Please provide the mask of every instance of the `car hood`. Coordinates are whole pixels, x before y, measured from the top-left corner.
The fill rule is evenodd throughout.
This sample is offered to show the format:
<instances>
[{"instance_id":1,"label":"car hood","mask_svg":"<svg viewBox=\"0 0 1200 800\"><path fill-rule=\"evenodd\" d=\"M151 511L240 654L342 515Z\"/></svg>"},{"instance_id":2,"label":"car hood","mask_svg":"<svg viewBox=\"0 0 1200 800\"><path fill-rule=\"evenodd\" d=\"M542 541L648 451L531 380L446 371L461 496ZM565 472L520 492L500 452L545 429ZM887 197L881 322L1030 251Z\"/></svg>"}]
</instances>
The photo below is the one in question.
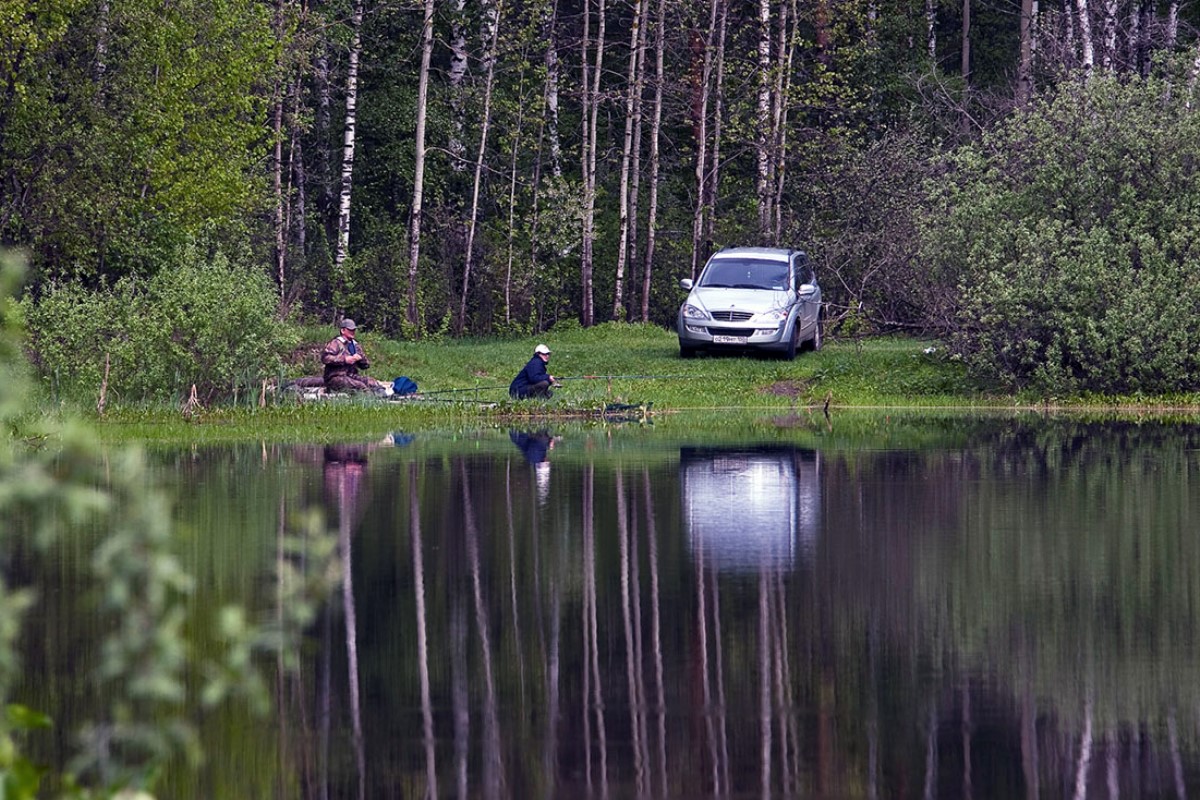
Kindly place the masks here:
<instances>
[{"instance_id":1,"label":"car hood","mask_svg":"<svg viewBox=\"0 0 1200 800\"><path fill-rule=\"evenodd\" d=\"M717 311L738 310L759 313L788 305L790 292L785 291L733 289L714 287L696 287L691 292L689 298L694 304L697 300L708 311Z\"/></svg>"}]
</instances>

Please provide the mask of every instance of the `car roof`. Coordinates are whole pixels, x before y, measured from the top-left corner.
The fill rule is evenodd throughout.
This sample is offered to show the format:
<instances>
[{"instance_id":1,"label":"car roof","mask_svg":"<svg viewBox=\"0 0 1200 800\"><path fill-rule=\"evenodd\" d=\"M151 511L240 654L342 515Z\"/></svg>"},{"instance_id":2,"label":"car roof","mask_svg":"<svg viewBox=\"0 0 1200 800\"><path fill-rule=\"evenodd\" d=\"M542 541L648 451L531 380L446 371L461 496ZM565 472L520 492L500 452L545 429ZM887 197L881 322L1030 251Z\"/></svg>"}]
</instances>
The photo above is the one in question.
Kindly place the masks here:
<instances>
[{"instance_id":1,"label":"car roof","mask_svg":"<svg viewBox=\"0 0 1200 800\"><path fill-rule=\"evenodd\" d=\"M750 257L763 260L769 260L788 261L793 254L801 251L793 249L757 247L735 247L720 250L711 257L715 259L737 257Z\"/></svg>"}]
</instances>

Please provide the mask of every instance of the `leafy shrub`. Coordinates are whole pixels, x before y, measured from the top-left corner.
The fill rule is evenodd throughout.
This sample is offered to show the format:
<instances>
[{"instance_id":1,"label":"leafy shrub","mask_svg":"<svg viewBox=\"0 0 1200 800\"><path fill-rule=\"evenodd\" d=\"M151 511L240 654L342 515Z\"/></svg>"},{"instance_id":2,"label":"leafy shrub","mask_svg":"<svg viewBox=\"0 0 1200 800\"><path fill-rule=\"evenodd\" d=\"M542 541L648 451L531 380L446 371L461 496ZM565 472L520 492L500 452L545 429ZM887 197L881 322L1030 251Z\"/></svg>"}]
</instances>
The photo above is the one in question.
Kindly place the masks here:
<instances>
[{"instance_id":1,"label":"leafy shrub","mask_svg":"<svg viewBox=\"0 0 1200 800\"><path fill-rule=\"evenodd\" d=\"M193 383L204 400L242 387L254 388L261 379L278 374L281 357L291 344L284 326L275 319L276 298L272 284L260 269L236 265L221 253L205 254L198 243L180 249L174 266L143 282L134 277L121 279L115 285L94 290L75 284L52 286L37 300L27 297L24 303L36 364L57 395L77 399L96 396L107 370L109 395L130 400L180 397Z\"/></svg>"},{"instance_id":2,"label":"leafy shrub","mask_svg":"<svg viewBox=\"0 0 1200 800\"><path fill-rule=\"evenodd\" d=\"M953 312L947 327L952 346L976 376L1010 387L1033 387L1046 392L1135 393L1195 389L1200 383L1200 283L1191 278L1200 262L1200 120L1164 80L1100 77L1066 83L975 145L961 148L949 159L947 178L934 188L923 222L923 255L926 268L954 296Z\"/></svg>"}]
</instances>

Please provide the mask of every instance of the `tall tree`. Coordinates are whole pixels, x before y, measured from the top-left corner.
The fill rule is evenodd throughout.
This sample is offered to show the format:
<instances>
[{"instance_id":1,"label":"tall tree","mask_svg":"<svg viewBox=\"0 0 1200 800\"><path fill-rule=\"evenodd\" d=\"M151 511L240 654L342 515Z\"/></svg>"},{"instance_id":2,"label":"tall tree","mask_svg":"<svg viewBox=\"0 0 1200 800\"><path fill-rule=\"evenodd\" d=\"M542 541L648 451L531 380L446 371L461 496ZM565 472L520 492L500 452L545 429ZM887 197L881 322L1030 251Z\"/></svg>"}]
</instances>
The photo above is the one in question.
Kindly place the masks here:
<instances>
[{"instance_id":1,"label":"tall tree","mask_svg":"<svg viewBox=\"0 0 1200 800\"><path fill-rule=\"evenodd\" d=\"M690 277L695 280L706 252L704 240L706 214L711 210L707 207L709 171L708 156L708 124L714 54L712 45L718 12L722 0L709 0L708 24L701 39L702 63L698 84L695 89L692 105L694 112L692 124L696 148L695 164L696 202L693 215L692 253Z\"/></svg>"},{"instance_id":2,"label":"tall tree","mask_svg":"<svg viewBox=\"0 0 1200 800\"><path fill-rule=\"evenodd\" d=\"M495 72L496 55L500 26L501 3L485 1L483 10L484 38L487 43L483 61L485 73L484 104L478 149L474 167L474 178L468 227L458 320L458 332L462 332L466 322L467 304L473 260L474 243L478 218L483 167L488 145L488 139L492 118L492 95Z\"/></svg>"},{"instance_id":3,"label":"tall tree","mask_svg":"<svg viewBox=\"0 0 1200 800\"><path fill-rule=\"evenodd\" d=\"M581 275L581 322L586 328L594 324L593 286L598 135L600 107L602 102L601 88L605 45L606 15L606 0L598 0L596 8L597 31L594 46L590 39L591 1L584 0L584 33L582 39L583 130L582 167L584 202L582 218ZM589 66L589 58L595 59Z\"/></svg>"},{"instance_id":4,"label":"tall tree","mask_svg":"<svg viewBox=\"0 0 1200 800\"><path fill-rule=\"evenodd\" d=\"M354 159L356 142L359 64L362 48L361 32L364 8L363 0L355 0L350 18L351 38L346 85L338 222L335 255L335 266L339 282L344 281L343 270L345 261L349 253L350 227Z\"/></svg>"},{"instance_id":5,"label":"tall tree","mask_svg":"<svg viewBox=\"0 0 1200 800\"><path fill-rule=\"evenodd\" d=\"M758 205L758 232L763 241L768 241L773 215L773 201L771 173L773 134L774 130L772 104L771 21L771 0L759 0L757 23L757 57L758 77L756 126L756 174L755 193Z\"/></svg>"},{"instance_id":6,"label":"tall tree","mask_svg":"<svg viewBox=\"0 0 1200 800\"><path fill-rule=\"evenodd\" d=\"M660 141L663 107L665 36L665 12L666 0L657 0L655 20L655 79L650 136L649 195L648 201L646 245L642 268L641 309L641 322L650 322L650 299L656 243L660 173Z\"/></svg>"},{"instance_id":7,"label":"tall tree","mask_svg":"<svg viewBox=\"0 0 1200 800\"><path fill-rule=\"evenodd\" d=\"M425 0L422 34L422 50L417 98L414 152L414 171L409 236L408 286L406 320L415 336L419 334L418 275L422 222L425 150L426 109L430 67L433 45L434 0Z\"/></svg>"},{"instance_id":8,"label":"tall tree","mask_svg":"<svg viewBox=\"0 0 1200 800\"><path fill-rule=\"evenodd\" d=\"M632 227L637 223L631 220L631 208L635 206L631 185L631 173L635 159L633 148L635 132L640 125L640 94L643 84L642 63L643 47L642 42L645 7L645 0L635 0L633 6L626 83L625 114L619 194L619 239L614 284L614 298L612 308L612 319L621 319L624 300L623 295L626 265L628 261Z\"/></svg>"}]
</instances>

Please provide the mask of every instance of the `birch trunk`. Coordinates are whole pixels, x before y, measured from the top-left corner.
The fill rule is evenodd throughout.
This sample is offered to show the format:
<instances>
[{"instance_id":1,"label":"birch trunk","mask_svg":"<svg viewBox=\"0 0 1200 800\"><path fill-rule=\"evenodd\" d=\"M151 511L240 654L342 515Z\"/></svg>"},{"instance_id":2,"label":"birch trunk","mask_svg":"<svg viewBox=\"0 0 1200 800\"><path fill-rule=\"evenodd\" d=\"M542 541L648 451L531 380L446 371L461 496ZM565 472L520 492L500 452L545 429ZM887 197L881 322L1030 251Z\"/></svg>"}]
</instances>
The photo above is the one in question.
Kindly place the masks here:
<instances>
[{"instance_id":1,"label":"birch trunk","mask_svg":"<svg viewBox=\"0 0 1200 800\"><path fill-rule=\"evenodd\" d=\"M931 65L936 64L937 56L937 36L936 32L937 18L937 7L936 0L925 0L926 45L926 53Z\"/></svg>"},{"instance_id":2,"label":"birch trunk","mask_svg":"<svg viewBox=\"0 0 1200 800\"><path fill-rule=\"evenodd\" d=\"M758 79L757 121L758 129L756 145L757 149L756 194L758 205L758 229L761 237L768 237L771 225L773 200L771 192L771 156L773 124L771 66L771 0L759 0L757 58L759 74Z\"/></svg>"},{"instance_id":3,"label":"birch trunk","mask_svg":"<svg viewBox=\"0 0 1200 800\"><path fill-rule=\"evenodd\" d=\"M479 146L475 163L471 208L468 224L465 258L458 319L458 333L465 329L469 285L473 264L473 249L477 224L483 165L487 149L491 120L491 109L497 47L498 41L501 4L489 2L483 12L485 33L488 43L485 58L485 84L483 118L481 127Z\"/></svg>"},{"instance_id":4,"label":"birch trunk","mask_svg":"<svg viewBox=\"0 0 1200 800\"><path fill-rule=\"evenodd\" d=\"M961 50L960 71L964 85L968 90L970 86L971 68L971 0L962 0L961 20Z\"/></svg>"},{"instance_id":5,"label":"birch trunk","mask_svg":"<svg viewBox=\"0 0 1200 800\"><path fill-rule=\"evenodd\" d=\"M1076 0L1076 8L1078 16L1079 33L1081 49L1081 64L1085 72L1090 74L1094 66L1094 44L1092 34L1088 0Z\"/></svg>"},{"instance_id":6,"label":"birch trunk","mask_svg":"<svg viewBox=\"0 0 1200 800\"><path fill-rule=\"evenodd\" d=\"M727 2L722 0L717 24L716 49L713 66L713 104L710 167L707 172L705 183L706 195L705 203L707 211L704 222L703 240L706 244L704 258L710 254L717 213L720 182L721 150L723 139L724 99L724 61L727 24L729 9Z\"/></svg>"},{"instance_id":7,"label":"birch trunk","mask_svg":"<svg viewBox=\"0 0 1200 800\"><path fill-rule=\"evenodd\" d=\"M708 114L713 52L712 44L715 31L719 0L710 0L709 24L705 34L703 46L703 58L698 103L699 107L694 122L696 145L696 162L695 167L696 189L696 207L694 212L693 225L692 259L690 276L694 280L701 266L706 208L707 147L708 143Z\"/></svg>"},{"instance_id":8,"label":"birch trunk","mask_svg":"<svg viewBox=\"0 0 1200 800\"><path fill-rule=\"evenodd\" d=\"M1033 67L1035 4L1034 0L1021 0L1021 6L1019 24L1019 58L1017 80L1017 102L1019 106L1026 106L1032 97L1034 87L1033 80Z\"/></svg>"},{"instance_id":9,"label":"birch trunk","mask_svg":"<svg viewBox=\"0 0 1200 800\"><path fill-rule=\"evenodd\" d=\"M425 152L426 108L430 65L433 41L433 28L434 0L425 0L421 59L416 110L416 120L413 193L410 223L407 309L406 319L414 334L419 334L419 321L417 283L421 233Z\"/></svg>"},{"instance_id":10,"label":"birch trunk","mask_svg":"<svg viewBox=\"0 0 1200 800\"><path fill-rule=\"evenodd\" d=\"M284 102L283 77L286 73L281 64L277 62L276 67L279 74L275 82L273 94L272 127L274 142L272 154L272 185L274 204L274 229L275 236L274 255L276 282L281 300L285 289L286 224L284 219L283 162L283 130ZM283 25L283 0L276 0L274 4L272 26L276 40L280 45L280 60L285 52Z\"/></svg>"},{"instance_id":11,"label":"birch trunk","mask_svg":"<svg viewBox=\"0 0 1200 800\"><path fill-rule=\"evenodd\" d=\"M581 263L582 305L581 322L585 328L594 325L593 286L596 184L596 158L600 100L600 91L605 43L606 11L606 0L599 0L597 7L597 31L593 63L590 74L588 66L590 35L590 2L585 2L584 13L584 34L582 42L582 53L584 96L584 117L585 123L583 156L584 202L582 226L582 252Z\"/></svg>"},{"instance_id":12,"label":"birch trunk","mask_svg":"<svg viewBox=\"0 0 1200 800\"><path fill-rule=\"evenodd\" d=\"M612 314L614 320L620 319L624 301L624 286L626 266L628 261L631 235L631 178L635 130L639 123L640 106L639 97L642 83L641 42L645 6L643 0L634 0L631 25L626 87L625 118L619 196L619 242L615 275Z\"/></svg>"},{"instance_id":13,"label":"birch trunk","mask_svg":"<svg viewBox=\"0 0 1200 800\"><path fill-rule=\"evenodd\" d=\"M1102 62L1104 70L1109 73L1115 72L1117 68L1117 38L1119 9L1117 0L1106 0L1104 7L1104 49Z\"/></svg>"},{"instance_id":14,"label":"birch trunk","mask_svg":"<svg viewBox=\"0 0 1200 800\"><path fill-rule=\"evenodd\" d=\"M795 17L792 13L796 4L792 2L781 6L778 16L777 41L779 62L776 69L772 119L773 127L772 138L773 142L771 170L772 182L772 206L771 243L777 245L781 242L783 226L783 194L786 174L787 122L787 99L790 89L791 64L793 52L791 26Z\"/></svg>"},{"instance_id":15,"label":"birch trunk","mask_svg":"<svg viewBox=\"0 0 1200 800\"><path fill-rule=\"evenodd\" d=\"M562 166L561 143L559 133L559 95L560 73L556 36L557 4L556 0L550 0L551 6L550 13L544 19L543 28L547 46L543 61L546 73L545 81L546 131L551 157L551 173L555 179L562 178Z\"/></svg>"},{"instance_id":16,"label":"birch trunk","mask_svg":"<svg viewBox=\"0 0 1200 800\"><path fill-rule=\"evenodd\" d=\"M464 86L468 63L468 54L466 28L463 21L465 5L465 0L455 0L450 41L450 58L447 76L451 114L451 134L448 146L451 170L460 174L466 167L466 155L465 132L466 128Z\"/></svg>"},{"instance_id":17,"label":"birch trunk","mask_svg":"<svg viewBox=\"0 0 1200 800\"><path fill-rule=\"evenodd\" d=\"M656 234L660 161L660 140L662 116L664 76L664 45L665 0L658 0L655 24L655 86L650 137L649 200L647 227L647 238L642 273L641 322L650 322L649 310L656 241Z\"/></svg>"},{"instance_id":18,"label":"birch trunk","mask_svg":"<svg viewBox=\"0 0 1200 800\"><path fill-rule=\"evenodd\" d=\"M352 37L349 55L346 91L346 107L343 137L343 146L336 248L335 253L335 273L340 274L349 250L352 182L357 118L358 71L361 54L361 31L363 15L363 0L356 0L351 16Z\"/></svg>"}]
</instances>

